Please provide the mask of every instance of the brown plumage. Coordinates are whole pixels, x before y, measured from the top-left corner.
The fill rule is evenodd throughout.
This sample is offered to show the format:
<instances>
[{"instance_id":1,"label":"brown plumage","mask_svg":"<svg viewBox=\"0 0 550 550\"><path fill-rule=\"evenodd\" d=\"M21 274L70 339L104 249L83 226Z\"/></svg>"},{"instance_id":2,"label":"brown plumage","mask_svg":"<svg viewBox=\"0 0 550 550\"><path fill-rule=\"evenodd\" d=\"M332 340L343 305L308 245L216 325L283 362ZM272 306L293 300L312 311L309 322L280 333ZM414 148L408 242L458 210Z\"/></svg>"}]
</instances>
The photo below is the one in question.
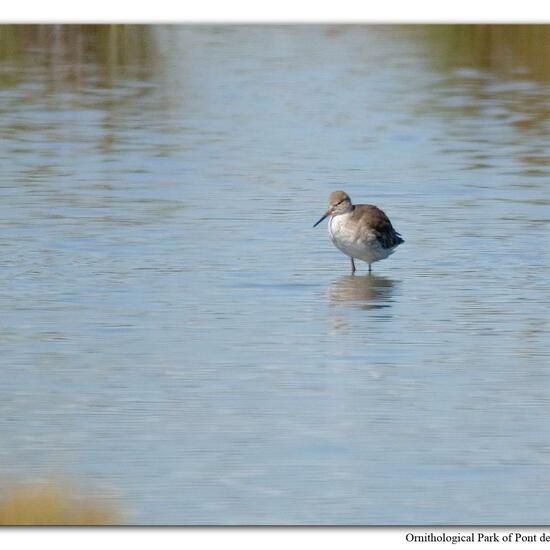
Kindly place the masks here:
<instances>
[{"instance_id":1,"label":"brown plumage","mask_svg":"<svg viewBox=\"0 0 550 550\"><path fill-rule=\"evenodd\" d=\"M375 234L376 238L384 249L390 249L395 247L404 242L399 233L395 231L389 219L383 211L374 205L366 204L361 204L357 205L353 205L353 209L350 214L350 218L353 223L357 223L359 227L363 227L370 230Z\"/></svg>"},{"instance_id":2,"label":"brown plumage","mask_svg":"<svg viewBox=\"0 0 550 550\"><path fill-rule=\"evenodd\" d=\"M353 205L348 195L342 191L335 191L329 195L328 209L314 227L329 216L329 233L335 246L351 259L352 273L356 270L354 259L360 259L368 263L370 273L372 263L379 261L391 255L396 247L404 242L399 233L395 230L386 214L376 206L368 204Z\"/></svg>"}]
</instances>

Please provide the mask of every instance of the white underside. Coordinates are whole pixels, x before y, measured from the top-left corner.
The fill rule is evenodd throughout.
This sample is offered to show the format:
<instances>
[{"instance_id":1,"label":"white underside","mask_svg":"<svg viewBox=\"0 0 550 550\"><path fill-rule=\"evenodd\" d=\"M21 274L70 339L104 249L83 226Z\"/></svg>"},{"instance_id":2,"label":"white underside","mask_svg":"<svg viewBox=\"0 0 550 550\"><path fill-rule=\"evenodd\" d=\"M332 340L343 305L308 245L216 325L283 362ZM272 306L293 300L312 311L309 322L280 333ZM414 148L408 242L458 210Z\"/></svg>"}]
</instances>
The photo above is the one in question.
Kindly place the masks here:
<instances>
[{"instance_id":1,"label":"white underside","mask_svg":"<svg viewBox=\"0 0 550 550\"><path fill-rule=\"evenodd\" d=\"M384 249L377 240L375 234L367 232L365 233L357 231L357 226L351 224L349 218L350 214L341 214L336 216L331 217L328 224L329 234L335 246L349 257L362 260L370 264L388 257L394 252L394 249Z\"/></svg>"}]
</instances>

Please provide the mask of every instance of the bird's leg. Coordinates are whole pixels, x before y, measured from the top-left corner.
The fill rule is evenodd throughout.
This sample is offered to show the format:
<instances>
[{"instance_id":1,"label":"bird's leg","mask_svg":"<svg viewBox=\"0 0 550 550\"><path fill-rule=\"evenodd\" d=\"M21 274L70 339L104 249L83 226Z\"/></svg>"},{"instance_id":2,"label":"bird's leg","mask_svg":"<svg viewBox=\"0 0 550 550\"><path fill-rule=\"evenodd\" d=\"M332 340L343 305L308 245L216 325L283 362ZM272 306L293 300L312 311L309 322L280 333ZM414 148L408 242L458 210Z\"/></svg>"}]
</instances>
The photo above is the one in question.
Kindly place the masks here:
<instances>
[{"instance_id":1,"label":"bird's leg","mask_svg":"<svg viewBox=\"0 0 550 550\"><path fill-rule=\"evenodd\" d=\"M354 274L356 270L356 268L353 257L350 258L351 260L352 274Z\"/></svg>"},{"instance_id":2,"label":"bird's leg","mask_svg":"<svg viewBox=\"0 0 550 550\"><path fill-rule=\"evenodd\" d=\"M372 270L371 265L369 262L368 266L369 264L368 273L370 274Z\"/></svg>"}]
</instances>

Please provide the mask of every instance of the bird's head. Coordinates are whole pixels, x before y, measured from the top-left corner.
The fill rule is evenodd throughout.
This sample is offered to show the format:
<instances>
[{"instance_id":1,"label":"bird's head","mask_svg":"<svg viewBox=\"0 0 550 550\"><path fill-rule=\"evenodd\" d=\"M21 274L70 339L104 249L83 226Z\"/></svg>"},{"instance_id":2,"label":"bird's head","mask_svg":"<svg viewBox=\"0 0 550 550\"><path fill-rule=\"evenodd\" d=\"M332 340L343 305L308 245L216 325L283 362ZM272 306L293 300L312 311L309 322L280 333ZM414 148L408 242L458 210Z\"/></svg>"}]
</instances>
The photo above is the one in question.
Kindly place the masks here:
<instances>
[{"instance_id":1,"label":"bird's head","mask_svg":"<svg viewBox=\"0 0 550 550\"><path fill-rule=\"evenodd\" d=\"M328 209L320 219L315 223L313 227L315 227L328 216L333 216L343 214L350 212L353 208L350 197L343 191L334 191L329 195L328 204Z\"/></svg>"}]
</instances>

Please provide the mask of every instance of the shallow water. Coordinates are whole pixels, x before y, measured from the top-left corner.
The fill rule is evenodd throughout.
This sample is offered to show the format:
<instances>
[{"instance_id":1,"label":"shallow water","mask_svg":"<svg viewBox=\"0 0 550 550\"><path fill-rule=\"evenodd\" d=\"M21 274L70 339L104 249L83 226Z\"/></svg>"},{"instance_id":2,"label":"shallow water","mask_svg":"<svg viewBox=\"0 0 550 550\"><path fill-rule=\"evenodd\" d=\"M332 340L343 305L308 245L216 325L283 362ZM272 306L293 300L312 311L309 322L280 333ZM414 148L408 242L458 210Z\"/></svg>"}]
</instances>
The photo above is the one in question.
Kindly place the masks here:
<instances>
[{"instance_id":1,"label":"shallow water","mask_svg":"<svg viewBox=\"0 0 550 550\"><path fill-rule=\"evenodd\" d=\"M113 497L132 523L197 524L548 524L550 501L550 390L548 320L549 279L549 82L529 65L530 58L511 55L495 67L442 47L425 27L203 27L146 28L138 43L103 58L77 34L80 50L64 46L59 27L52 39L26 43L23 54L0 56L0 105L3 124L0 219L0 342L3 377L0 389L0 471L3 480L72 476ZM325 225L311 228L326 207L328 192L344 188L356 202L374 203L384 210L407 241L389 258L350 277L348 260L330 243Z\"/></svg>"}]
</instances>

